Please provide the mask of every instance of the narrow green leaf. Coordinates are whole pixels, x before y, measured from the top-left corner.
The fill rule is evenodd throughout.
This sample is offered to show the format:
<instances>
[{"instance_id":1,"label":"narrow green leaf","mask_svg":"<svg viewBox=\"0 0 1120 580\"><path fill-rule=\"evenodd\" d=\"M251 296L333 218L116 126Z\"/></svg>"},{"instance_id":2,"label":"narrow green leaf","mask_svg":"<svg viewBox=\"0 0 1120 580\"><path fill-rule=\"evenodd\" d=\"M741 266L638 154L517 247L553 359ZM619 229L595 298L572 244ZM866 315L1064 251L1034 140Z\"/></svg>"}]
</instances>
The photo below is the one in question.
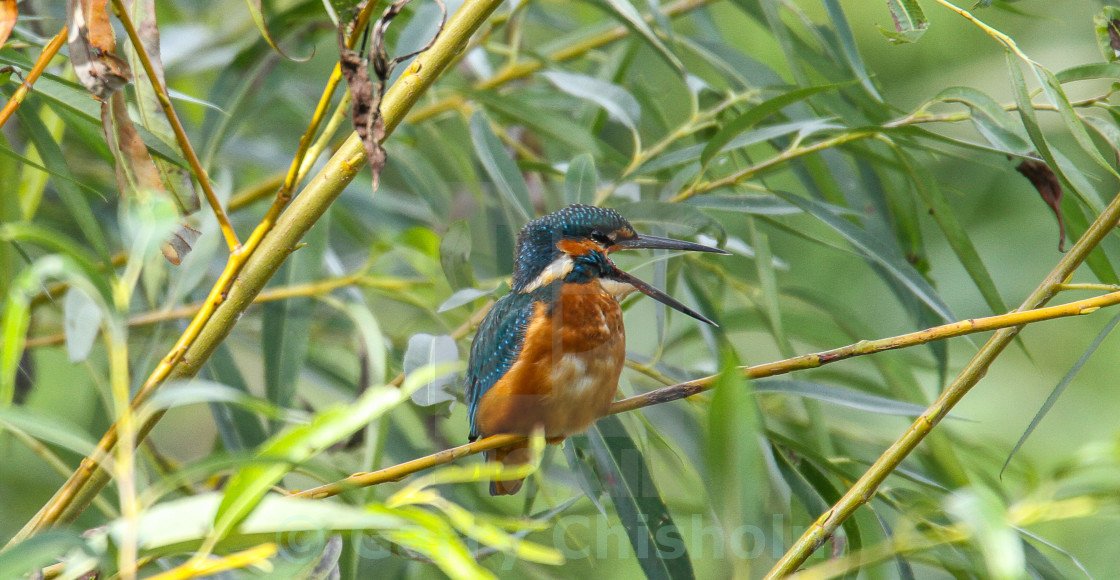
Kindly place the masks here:
<instances>
[{"instance_id":1,"label":"narrow green leaf","mask_svg":"<svg viewBox=\"0 0 1120 580\"><path fill-rule=\"evenodd\" d=\"M424 332L411 336L402 363L404 373L409 374L424 366L460 361L460 357L456 341L449 335L431 335ZM431 406L456 401L457 397L454 392L458 383L456 375L448 375L423 385L411 395L412 401L421 406Z\"/></svg>"},{"instance_id":2,"label":"narrow green leaf","mask_svg":"<svg viewBox=\"0 0 1120 580\"><path fill-rule=\"evenodd\" d=\"M71 262L64 268L68 270L74 266L97 290L106 303L111 302L112 296L108 280L95 260L80 243L61 232L48 229L32 223L20 222L0 225L0 241L17 242L25 242L37 245L49 251L66 256Z\"/></svg>"},{"instance_id":3,"label":"narrow green leaf","mask_svg":"<svg viewBox=\"0 0 1120 580\"><path fill-rule=\"evenodd\" d=\"M1066 83L1084 80L1103 79L1120 79L1120 63L1114 62L1107 63L1093 63L1074 66L1063 70L1055 74L1055 78L1061 83Z\"/></svg>"},{"instance_id":4,"label":"narrow green leaf","mask_svg":"<svg viewBox=\"0 0 1120 580\"><path fill-rule=\"evenodd\" d=\"M443 236L440 245L440 261L445 277L453 290L474 287L476 284L470 262L471 246L472 242L469 224L465 221L461 220L453 223Z\"/></svg>"},{"instance_id":5,"label":"narrow green leaf","mask_svg":"<svg viewBox=\"0 0 1120 580\"><path fill-rule=\"evenodd\" d=\"M970 119L979 131L991 144L999 149L1025 155L1030 153L1030 146L1025 135L1020 134L1019 128L1011 123L1009 115L995 100L985 93L969 87L951 87L940 92L931 102L956 102L968 106L971 112Z\"/></svg>"},{"instance_id":6,"label":"narrow green leaf","mask_svg":"<svg viewBox=\"0 0 1120 580\"><path fill-rule=\"evenodd\" d=\"M685 67L680 60L651 28L647 22L628 0L598 0L607 8L609 12L625 26L635 33L663 59L665 63L680 74L684 73Z\"/></svg>"},{"instance_id":7,"label":"narrow green leaf","mask_svg":"<svg viewBox=\"0 0 1120 580\"><path fill-rule=\"evenodd\" d=\"M828 14L829 19L839 38L843 55L850 68L866 91L877 101L882 102L882 98L875 87L870 76L867 71L862 59L852 31L845 14L838 0L824 0L824 4Z\"/></svg>"},{"instance_id":8,"label":"narrow green leaf","mask_svg":"<svg viewBox=\"0 0 1120 580\"><path fill-rule=\"evenodd\" d=\"M88 356L100 331L103 313L97 303L82 290L78 288L72 288L66 294L63 305L64 325L67 352L70 362L80 362L85 360Z\"/></svg>"},{"instance_id":9,"label":"narrow green leaf","mask_svg":"<svg viewBox=\"0 0 1120 580\"><path fill-rule=\"evenodd\" d=\"M935 289L907 262L864 230L858 228L850 222L832 212L820 202L775 190L776 195L798 206L826 224L854 245L863 255L882 267L888 274L944 320L949 322L957 320Z\"/></svg>"},{"instance_id":10,"label":"narrow green leaf","mask_svg":"<svg viewBox=\"0 0 1120 580\"><path fill-rule=\"evenodd\" d=\"M264 365L265 391L270 402L278 407L288 408L292 406L299 378L307 355L312 318L313 300L307 297L295 297L267 303L263 306L262 328L262 345ZM322 274L322 260L325 249L329 227L328 222L322 222L312 229L306 238L307 244L286 261L274 279L276 284L295 285L319 279Z\"/></svg>"},{"instance_id":11,"label":"narrow green leaf","mask_svg":"<svg viewBox=\"0 0 1120 580\"><path fill-rule=\"evenodd\" d=\"M830 84L796 89L765 101L751 108L730 122L722 126L703 148L700 157L701 164L706 167L713 158L738 136L771 115L779 112L786 107L804 100L814 95L843 87L846 84Z\"/></svg>"},{"instance_id":12,"label":"narrow green leaf","mask_svg":"<svg viewBox=\"0 0 1120 580\"><path fill-rule=\"evenodd\" d=\"M763 525L769 477L766 458L763 449L763 428L751 382L744 379L739 371L737 358L729 348L725 348L721 356L722 371L714 388L709 410L707 441L707 464L709 476L706 480L708 495L723 527L726 539L734 537L734 531L744 526Z\"/></svg>"},{"instance_id":13,"label":"narrow green leaf","mask_svg":"<svg viewBox=\"0 0 1120 580\"><path fill-rule=\"evenodd\" d=\"M695 577L687 550L680 532L653 481L640 451L628 434L617 416L611 415L599 420L586 435L575 436L571 443L585 450L586 455L593 458L599 481L610 494L619 518L623 524L645 576L651 580L690 579Z\"/></svg>"},{"instance_id":14,"label":"narrow green leaf","mask_svg":"<svg viewBox=\"0 0 1120 580\"><path fill-rule=\"evenodd\" d=\"M145 401L144 409L149 412L205 403L233 405L270 417L288 420L305 420L306 416L303 412L291 411L278 408L266 400L252 395L238 388L204 379L190 379L192 380L172 382Z\"/></svg>"},{"instance_id":15,"label":"narrow green leaf","mask_svg":"<svg viewBox=\"0 0 1120 580\"><path fill-rule=\"evenodd\" d=\"M471 92L470 98L483 104L488 111L495 113L497 117L527 127L543 139L565 144L573 150L599 155L602 149L601 142L592 135L588 128L565 116L557 115L535 103L532 95L523 96L516 93L508 94L500 94L490 91Z\"/></svg>"},{"instance_id":16,"label":"narrow green leaf","mask_svg":"<svg viewBox=\"0 0 1120 580\"><path fill-rule=\"evenodd\" d=\"M987 568L985 577L997 580L1016 580L1026 576L1025 564L1022 543L1017 534L1008 524L1009 514L998 496L987 487L973 487L955 491L946 501L945 509L955 519L966 528L973 542L978 545Z\"/></svg>"},{"instance_id":17,"label":"narrow green leaf","mask_svg":"<svg viewBox=\"0 0 1120 580\"><path fill-rule=\"evenodd\" d=\"M929 26L927 18L917 0L887 0L888 7L894 22L894 31L887 30L881 26L877 26L880 32L890 41L894 43L911 43L916 41L922 36Z\"/></svg>"},{"instance_id":18,"label":"narrow green leaf","mask_svg":"<svg viewBox=\"0 0 1120 580\"><path fill-rule=\"evenodd\" d=\"M1057 108L1067 128L1084 151L1101 167L1114 176L1120 178L1120 174L1115 170L1110 162L1106 160L1092 139L1078 114L1073 107L1060 83L1052 73L1040 65L1032 64L1032 69L1049 101Z\"/></svg>"},{"instance_id":19,"label":"narrow green leaf","mask_svg":"<svg viewBox=\"0 0 1120 580\"><path fill-rule=\"evenodd\" d=\"M697 196L684 200L684 204L711 210L727 211L755 215L767 215L771 216L794 215L804 213L802 209L771 194L750 194L730 195L708 194L701 196ZM824 204L838 215L853 215L857 213L850 209L840 206Z\"/></svg>"},{"instance_id":20,"label":"narrow green leaf","mask_svg":"<svg viewBox=\"0 0 1120 580\"><path fill-rule=\"evenodd\" d=\"M290 56L280 49L270 33L264 18L261 0L245 0L252 19L262 37L268 44L274 50L288 60L299 62L305 62L309 60L314 53L306 57L300 58L295 58Z\"/></svg>"},{"instance_id":21,"label":"narrow green leaf","mask_svg":"<svg viewBox=\"0 0 1120 580\"><path fill-rule=\"evenodd\" d=\"M564 183L566 199L569 204L575 203L590 204L594 203L597 187L597 174L594 159L591 153L585 153L578 156L571 161L565 175Z\"/></svg>"},{"instance_id":22,"label":"narrow green leaf","mask_svg":"<svg viewBox=\"0 0 1120 580\"><path fill-rule=\"evenodd\" d=\"M90 435L73 423L40 411L19 406L4 408L0 403L0 424L5 427L18 429L43 442L61 447L82 456L87 456L95 451L96 443Z\"/></svg>"},{"instance_id":23,"label":"narrow green leaf","mask_svg":"<svg viewBox=\"0 0 1120 580\"><path fill-rule=\"evenodd\" d=\"M94 215L85 196L78 188L85 188L97 195L98 192L75 180L70 171L65 156L57 142L53 139L43 121L35 114L25 107L20 107L17 111L17 116L37 150L48 172L59 178L51 183L74 220L77 226L100 260L107 264L111 262L107 241L98 221Z\"/></svg>"},{"instance_id":24,"label":"narrow green leaf","mask_svg":"<svg viewBox=\"0 0 1120 580\"><path fill-rule=\"evenodd\" d=\"M637 100L625 89L617 85L586 75L557 71L547 71L540 74L560 90L575 97L590 101L605 110L611 118L625 126L636 134L641 117L641 107Z\"/></svg>"},{"instance_id":25,"label":"narrow green leaf","mask_svg":"<svg viewBox=\"0 0 1120 580\"><path fill-rule=\"evenodd\" d=\"M1059 398L1064 392L1081 369L1120 322L1120 314L1112 318L1077 361L1055 387L1032 419L1026 430L1022 434L1005 461L1001 470L1001 476L1015 455L1037 427Z\"/></svg>"},{"instance_id":26,"label":"narrow green leaf","mask_svg":"<svg viewBox=\"0 0 1120 580\"><path fill-rule=\"evenodd\" d=\"M268 438L263 425L257 415L242 408L211 404L210 407L223 442L229 451L238 451L255 447ZM246 395L250 394L248 386L233 357L227 344L222 342L208 360L207 369L210 375L216 382L237 390Z\"/></svg>"},{"instance_id":27,"label":"narrow green leaf","mask_svg":"<svg viewBox=\"0 0 1120 580\"><path fill-rule=\"evenodd\" d=\"M462 288L454 293L438 307L437 312L445 312L472 302L484 296L491 295L498 289L497 287L489 290L476 288Z\"/></svg>"},{"instance_id":28,"label":"narrow green leaf","mask_svg":"<svg viewBox=\"0 0 1120 580\"><path fill-rule=\"evenodd\" d=\"M849 408L884 415L916 417L927 411L925 406L835 386L800 380L765 380L754 383L754 391L758 393L777 393L794 395L830 403Z\"/></svg>"},{"instance_id":29,"label":"narrow green leaf","mask_svg":"<svg viewBox=\"0 0 1120 580\"><path fill-rule=\"evenodd\" d=\"M1095 201L1092 188L1086 190L1087 182L1079 176L1076 167L1063 156L1059 158L1056 154L1056 148L1052 149L1047 141L1039 123L1035 109L1018 60L1010 51L1006 55L1021 120L1038 153L1052 171L1073 188L1076 195L1088 205L1099 211L1103 209L1099 201ZM1093 265L1093 258L1090 256L1089 264Z\"/></svg>"},{"instance_id":30,"label":"narrow green leaf","mask_svg":"<svg viewBox=\"0 0 1120 580\"><path fill-rule=\"evenodd\" d=\"M476 112L470 119L470 133L477 154L486 172L505 201L507 206L512 207L523 222L530 221L532 213L528 189L522 174L499 139L494 133L487 118L480 112Z\"/></svg>"},{"instance_id":31,"label":"narrow green leaf","mask_svg":"<svg viewBox=\"0 0 1120 580\"><path fill-rule=\"evenodd\" d=\"M34 577L37 572L67 556L73 549L80 549L89 552L86 542L76 531L67 531L54 529L44 531L0 553L0 578L17 578Z\"/></svg>"},{"instance_id":32,"label":"narrow green leaf","mask_svg":"<svg viewBox=\"0 0 1120 580\"><path fill-rule=\"evenodd\" d=\"M352 404L335 406L317 414L310 424L288 427L264 443L258 455L260 462L251 464L241 469L230 479L213 519L215 534L219 539L224 537L255 508L271 487L283 477L293 466L303 462L335 443L342 440L405 400L410 394L410 389L390 387L372 387Z\"/></svg>"},{"instance_id":33,"label":"narrow green leaf","mask_svg":"<svg viewBox=\"0 0 1120 580\"><path fill-rule=\"evenodd\" d=\"M938 185L937 181L924 165L912 158L908 152L901 148L894 148L908 174L915 189L922 198L958 259L967 272L993 313L1003 313L1009 311L987 269L967 232L957 219L955 213Z\"/></svg>"},{"instance_id":34,"label":"narrow green leaf","mask_svg":"<svg viewBox=\"0 0 1120 580\"><path fill-rule=\"evenodd\" d=\"M759 143L795 134L802 139L821 131L845 128L831 119L810 119L765 126L739 135L731 140L720 152L731 151ZM679 149L656 157L640 167L635 173L646 174L698 160L706 145L700 144Z\"/></svg>"}]
</instances>

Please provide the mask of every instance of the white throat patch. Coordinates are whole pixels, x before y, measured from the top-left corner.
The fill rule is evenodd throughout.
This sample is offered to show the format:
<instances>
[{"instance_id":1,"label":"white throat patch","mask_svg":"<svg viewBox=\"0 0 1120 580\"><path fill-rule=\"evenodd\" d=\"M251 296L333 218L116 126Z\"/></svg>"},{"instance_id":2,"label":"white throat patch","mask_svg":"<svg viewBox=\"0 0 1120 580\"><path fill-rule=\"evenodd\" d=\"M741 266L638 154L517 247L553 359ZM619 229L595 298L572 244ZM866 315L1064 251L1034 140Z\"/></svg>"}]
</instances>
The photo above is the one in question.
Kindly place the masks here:
<instances>
[{"instance_id":1,"label":"white throat patch","mask_svg":"<svg viewBox=\"0 0 1120 580\"><path fill-rule=\"evenodd\" d=\"M637 289L629 283L600 277L599 282L602 288L609 294L618 299L620 299L628 295Z\"/></svg>"}]
</instances>

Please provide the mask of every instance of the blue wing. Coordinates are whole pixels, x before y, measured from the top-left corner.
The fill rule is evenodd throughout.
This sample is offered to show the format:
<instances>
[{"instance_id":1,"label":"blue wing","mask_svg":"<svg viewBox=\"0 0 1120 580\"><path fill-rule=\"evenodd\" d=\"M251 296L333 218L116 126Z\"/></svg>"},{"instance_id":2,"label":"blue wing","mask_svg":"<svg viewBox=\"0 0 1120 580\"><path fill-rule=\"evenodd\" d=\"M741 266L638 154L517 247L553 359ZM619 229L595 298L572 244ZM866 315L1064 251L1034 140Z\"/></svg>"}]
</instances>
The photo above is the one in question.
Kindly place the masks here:
<instances>
[{"instance_id":1,"label":"blue wing","mask_svg":"<svg viewBox=\"0 0 1120 580\"><path fill-rule=\"evenodd\" d=\"M479 435L476 424L476 416L481 398L511 367L521 352L526 330L531 320L535 301L532 295L511 292L497 301L479 326L471 348L465 387L465 394L470 422L470 440L475 440Z\"/></svg>"}]
</instances>

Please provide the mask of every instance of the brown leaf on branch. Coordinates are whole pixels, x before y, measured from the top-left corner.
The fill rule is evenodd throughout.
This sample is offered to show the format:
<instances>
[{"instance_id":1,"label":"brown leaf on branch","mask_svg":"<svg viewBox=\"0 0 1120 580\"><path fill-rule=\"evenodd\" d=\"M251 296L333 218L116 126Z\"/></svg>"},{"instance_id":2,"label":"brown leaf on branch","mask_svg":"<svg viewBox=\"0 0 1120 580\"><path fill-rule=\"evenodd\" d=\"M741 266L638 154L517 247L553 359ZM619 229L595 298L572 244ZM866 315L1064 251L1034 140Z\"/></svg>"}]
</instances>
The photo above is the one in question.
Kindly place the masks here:
<instances>
[{"instance_id":1,"label":"brown leaf on branch","mask_svg":"<svg viewBox=\"0 0 1120 580\"><path fill-rule=\"evenodd\" d=\"M18 17L18 9L16 0L0 0L0 47L2 47L9 37L13 29Z\"/></svg>"},{"instance_id":2,"label":"brown leaf on branch","mask_svg":"<svg viewBox=\"0 0 1120 580\"><path fill-rule=\"evenodd\" d=\"M446 7L441 0L433 0L439 5L442 14L440 26L433 38L420 50L401 56L389 59L384 46L386 30L391 22L411 0L398 0L387 7L379 20L375 22L368 55L350 48L348 41L354 22L340 21L338 36L340 55L340 68L350 90L352 99L351 112L354 128L363 144L372 173L372 189L376 191L379 184L379 177L388 158L381 144L385 136L385 124L380 110L381 100L392 72L399 63L423 52L432 46L446 22ZM355 15L364 10L369 0L363 0L354 10ZM371 63L376 81L371 78L370 69Z\"/></svg>"},{"instance_id":3,"label":"brown leaf on branch","mask_svg":"<svg viewBox=\"0 0 1120 580\"><path fill-rule=\"evenodd\" d=\"M102 121L106 139L115 162L116 177L122 200L126 200L133 196L160 195L169 195L163 184L160 173L130 116L122 93L116 91L102 106ZM200 234L192 227L184 223L161 245L161 250L167 260L174 265L179 265L189 252Z\"/></svg>"},{"instance_id":4,"label":"brown leaf on branch","mask_svg":"<svg viewBox=\"0 0 1120 580\"><path fill-rule=\"evenodd\" d=\"M1044 162L1032 159L1024 159L1015 169L1029 180L1036 189L1046 204L1051 208L1055 215L1059 226L1059 251L1064 252L1065 233L1064 222L1061 207L1061 202L1063 191L1060 181L1054 173Z\"/></svg>"},{"instance_id":5,"label":"brown leaf on branch","mask_svg":"<svg viewBox=\"0 0 1120 580\"><path fill-rule=\"evenodd\" d=\"M71 62L79 81L98 98L103 101L131 80L131 73L127 63L117 55L115 36L107 14L108 0L68 0L67 9L68 43Z\"/></svg>"},{"instance_id":6,"label":"brown leaf on branch","mask_svg":"<svg viewBox=\"0 0 1120 580\"><path fill-rule=\"evenodd\" d=\"M126 0L125 7L136 26L142 48L127 44L125 54L136 76L134 88L136 92L139 123L176 152L182 153L178 145L171 125L139 57L139 50L143 50L152 66L159 84L166 92L166 85L161 55L159 31L155 11L155 0ZM166 190L172 194L182 213L190 214L200 209L200 202L189 171L161 158L153 158Z\"/></svg>"},{"instance_id":7,"label":"brown leaf on branch","mask_svg":"<svg viewBox=\"0 0 1120 580\"><path fill-rule=\"evenodd\" d=\"M171 235L170 239L161 246L161 251L166 259L172 264L178 266L181 262L193 248L193 246L201 235L200 231L185 223L181 223L179 227Z\"/></svg>"}]
</instances>

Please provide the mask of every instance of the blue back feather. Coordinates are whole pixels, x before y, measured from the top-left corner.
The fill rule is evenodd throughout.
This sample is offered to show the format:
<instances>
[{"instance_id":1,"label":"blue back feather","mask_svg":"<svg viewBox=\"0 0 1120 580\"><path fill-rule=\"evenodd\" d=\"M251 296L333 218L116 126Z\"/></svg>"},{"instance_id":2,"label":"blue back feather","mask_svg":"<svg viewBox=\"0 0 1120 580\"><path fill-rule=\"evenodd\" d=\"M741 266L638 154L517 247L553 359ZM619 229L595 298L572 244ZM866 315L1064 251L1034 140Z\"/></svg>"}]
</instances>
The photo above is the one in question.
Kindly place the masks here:
<instances>
[{"instance_id":1,"label":"blue back feather","mask_svg":"<svg viewBox=\"0 0 1120 580\"><path fill-rule=\"evenodd\" d=\"M497 301L479 326L471 348L465 387L465 392L470 422L470 438L473 442L479 435L476 416L482 396L506 373L516 360L522 349L526 331L530 323L536 301L532 295L512 292Z\"/></svg>"}]
</instances>

